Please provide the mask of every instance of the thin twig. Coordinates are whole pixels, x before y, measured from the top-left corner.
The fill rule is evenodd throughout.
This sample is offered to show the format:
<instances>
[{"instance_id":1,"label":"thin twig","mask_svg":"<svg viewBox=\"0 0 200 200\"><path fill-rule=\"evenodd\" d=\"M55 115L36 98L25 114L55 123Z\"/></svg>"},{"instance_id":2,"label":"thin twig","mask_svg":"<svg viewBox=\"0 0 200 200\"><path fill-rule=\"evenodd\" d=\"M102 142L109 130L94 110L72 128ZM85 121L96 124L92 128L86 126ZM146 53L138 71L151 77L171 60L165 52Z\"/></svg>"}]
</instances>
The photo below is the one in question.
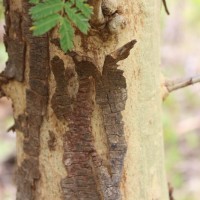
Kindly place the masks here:
<instances>
[{"instance_id":1,"label":"thin twig","mask_svg":"<svg viewBox=\"0 0 200 200\"><path fill-rule=\"evenodd\" d=\"M197 76L188 78L176 80L174 81L166 81L165 84L166 88L168 89L169 93L176 90L192 85L196 83L199 83L200 81L200 75Z\"/></svg>"},{"instance_id":2,"label":"thin twig","mask_svg":"<svg viewBox=\"0 0 200 200\"><path fill-rule=\"evenodd\" d=\"M168 184L169 196L170 200L174 200L173 195L173 190L174 190L172 186L171 186L169 182Z\"/></svg>"},{"instance_id":3,"label":"thin twig","mask_svg":"<svg viewBox=\"0 0 200 200\"><path fill-rule=\"evenodd\" d=\"M167 6L166 0L162 0L165 10L168 15L170 15L170 13Z\"/></svg>"}]
</instances>

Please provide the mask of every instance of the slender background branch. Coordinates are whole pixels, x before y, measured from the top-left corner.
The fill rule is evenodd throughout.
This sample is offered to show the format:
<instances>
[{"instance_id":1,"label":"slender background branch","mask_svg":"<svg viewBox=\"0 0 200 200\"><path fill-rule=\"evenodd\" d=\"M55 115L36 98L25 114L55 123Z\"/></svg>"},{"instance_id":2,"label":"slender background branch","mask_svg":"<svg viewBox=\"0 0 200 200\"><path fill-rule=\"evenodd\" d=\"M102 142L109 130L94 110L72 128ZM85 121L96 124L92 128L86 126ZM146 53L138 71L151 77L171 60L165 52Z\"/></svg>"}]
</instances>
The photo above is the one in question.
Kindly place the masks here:
<instances>
[{"instance_id":1,"label":"slender background branch","mask_svg":"<svg viewBox=\"0 0 200 200\"><path fill-rule=\"evenodd\" d=\"M167 6L166 0L162 0L163 2L164 7L167 14L170 15L170 13Z\"/></svg>"},{"instance_id":2,"label":"slender background branch","mask_svg":"<svg viewBox=\"0 0 200 200\"><path fill-rule=\"evenodd\" d=\"M165 84L166 88L168 89L169 93L176 90L192 85L196 83L199 83L200 81L200 75L198 75L196 76L187 78L181 79L170 81L166 81Z\"/></svg>"}]
</instances>

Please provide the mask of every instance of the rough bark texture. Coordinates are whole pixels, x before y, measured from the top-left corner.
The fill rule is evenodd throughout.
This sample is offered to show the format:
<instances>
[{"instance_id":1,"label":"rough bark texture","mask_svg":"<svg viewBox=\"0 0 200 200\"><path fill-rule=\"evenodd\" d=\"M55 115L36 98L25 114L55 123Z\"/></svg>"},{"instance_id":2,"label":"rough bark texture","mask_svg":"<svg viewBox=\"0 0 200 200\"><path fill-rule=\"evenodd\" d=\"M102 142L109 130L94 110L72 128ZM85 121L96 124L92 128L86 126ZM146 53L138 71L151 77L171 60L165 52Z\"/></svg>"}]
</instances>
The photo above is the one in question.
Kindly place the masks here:
<instances>
[{"instance_id":1,"label":"rough bark texture","mask_svg":"<svg viewBox=\"0 0 200 200\"><path fill-rule=\"evenodd\" d=\"M63 119L69 121L69 128L64 137L64 155L63 159L68 175L62 182L62 186L65 199L76 199L80 198L87 199L121 199L120 188L120 183L124 161L124 157L127 149L124 133L121 111L125 110L125 103L127 98L126 81L123 75L123 71L118 69L116 64L119 60L124 59L128 56L130 50L136 42L132 41L120 49L105 58L102 75L93 62L89 61L89 58L79 56L74 53L71 54L75 64L75 71L64 67L64 63L57 55L52 59L51 63L56 82L56 89L51 102L54 111L57 117L61 120ZM107 163L102 160L95 149L94 140L92 133L91 120L95 102L100 106L103 118L103 124L106 138L105 142L108 150ZM70 81L74 79L78 79L78 90L74 92L67 87L74 86L70 85Z\"/></svg>"},{"instance_id":2,"label":"rough bark texture","mask_svg":"<svg viewBox=\"0 0 200 200\"><path fill-rule=\"evenodd\" d=\"M26 57L29 70L28 78L27 82L29 86L25 88L26 92L26 109L16 119L16 129L24 133L23 146L23 150L26 156L22 163L18 168L16 175L17 191L17 199L21 199L28 200L36 198L37 182L40 178L39 162L40 146L40 129L42 124L43 116L45 115L48 101L48 85L49 63L49 57L48 38L47 36L41 37L33 37L29 30L31 24L31 20L28 11L30 7L26 1L22 1L22 10L23 14L18 12L17 10L13 11L10 7L9 3L5 1L6 13L6 34L4 39L9 58L6 64L6 68L2 75L9 79L13 79L17 81L24 81L24 75L25 57ZM29 51L25 51L27 47Z\"/></svg>"},{"instance_id":3,"label":"rough bark texture","mask_svg":"<svg viewBox=\"0 0 200 200\"><path fill-rule=\"evenodd\" d=\"M95 6L93 20L91 20L92 28L88 36L84 36L77 32L74 42L75 46L73 53L64 54L59 48L56 29L48 35L40 37L33 37L30 31L31 21L28 12L30 5L27 0L5 1L6 27L5 43L9 58L6 68L2 74L1 81L3 85L1 94L9 96L13 101L14 114L17 133L18 168L16 177L17 183L17 200L58 200L62 199L69 200L77 199L90 200L119 200L123 199L128 200L168 200L167 183L165 178L161 118L161 100L159 79L160 75L159 64L159 24L160 0L147 1L143 0L137 1L126 0L122 1L104 1L98 0L96 4L92 1L88 1ZM138 40L136 49L131 51L135 43L134 37Z\"/></svg>"}]
</instances>

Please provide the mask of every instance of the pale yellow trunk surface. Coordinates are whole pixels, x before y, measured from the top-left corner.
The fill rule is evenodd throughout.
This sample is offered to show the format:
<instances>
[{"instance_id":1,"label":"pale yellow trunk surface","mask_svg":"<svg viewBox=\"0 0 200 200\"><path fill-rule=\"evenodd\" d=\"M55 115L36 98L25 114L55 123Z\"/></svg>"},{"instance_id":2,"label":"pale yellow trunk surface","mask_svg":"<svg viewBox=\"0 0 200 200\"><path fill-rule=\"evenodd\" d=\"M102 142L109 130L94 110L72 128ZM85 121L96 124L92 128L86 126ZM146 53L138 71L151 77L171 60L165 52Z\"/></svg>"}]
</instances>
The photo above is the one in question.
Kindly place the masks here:
<instances>
[{"instance_id":1,"label":"pale yellow trunk surface","mask_svg":"<svg viewBox=\"0 0 200 200\"><path fill-rule=\"evenodd\" d=\"M81 46L81 39L78 35L75 40L75 51L80 52L95 59L99 69L101 70L104 56L117 48L136 38L137 42L129 57L125 60L120 62L120 69L124 70L127 84L128 98L126 102L126 108L123 112L123 116L125 135L128 149L125 158L121 186L122 199L127 200L168 200L167 180L166 179L164 166L163 137L162 133L161 112L160 75L160 40L160 0L125 0L120 2L125 17L127 21L126 27L116 36L104 43L96 36L88 36L86 43L87 45L87 54ZM37 200L58 200L62 199L62 193L60 183L61 178L65 178L67 174L63 164L63 135L67 128L67 122L60 121L56 118L52 109L49 104L47 111L41 130L40 141L40 146L39 167L42 173L38 185L40 189L37 195ZM107 150L105 142L105 134L102 126L103 120L98 105L95 105L92 120L93 135L95 139L95 146L98 153L106 163L107 157ZM13 80L5 89L13 101L13 105L16 119L19 114L24 112L25 106L25 88ZM22 162L25 156L22 149L23 141L22 133L17 132L17 150L18 166ZM68 67L73 67L72 61L68 58L55 46L50 45L51 58L58 54L60 58L64 58ZM50 151L48 147L49 135L49 130L54 130L56 141L56 146L55 151ZM50 78L49 95L51 98L55 91L55 80L51 71ZM12 9L21 9L19 0L17 4L13 3Z\"/></svg>"}]
</instances>

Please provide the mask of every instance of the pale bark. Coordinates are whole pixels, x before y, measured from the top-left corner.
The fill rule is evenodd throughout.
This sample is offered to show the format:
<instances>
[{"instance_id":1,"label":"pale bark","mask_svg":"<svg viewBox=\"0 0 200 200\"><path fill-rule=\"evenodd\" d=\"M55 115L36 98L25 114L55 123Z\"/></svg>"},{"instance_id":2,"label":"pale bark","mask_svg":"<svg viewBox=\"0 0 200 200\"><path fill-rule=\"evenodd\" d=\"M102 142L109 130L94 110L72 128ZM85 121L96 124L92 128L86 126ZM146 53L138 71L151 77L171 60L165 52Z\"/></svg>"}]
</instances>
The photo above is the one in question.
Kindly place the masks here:
<instances>
[{"instance_id":1,"label":"pale bark","mask_svg":"<svg viewBox=\"0 0 200 200\"><path fill-rule=\"evenodd\" d=\"M16 121L17 141L18 179L17 183L18 189L17 200L31 199L40 200L79 199L102 199L109 200L113 199L136 200L168 200L167 181L165 176L162 127L161 118L160 64L159 56L160 18L160 0L142 0L138 1L130 0L119 1L118 15L110 16L108 10L104 13L105 20L98 23L98 16L88 36L76 34L74 51L66 55L62 52L57 44L57 35L55 30L50 34L35 39L29 31L30 19L27 14L29 6L25 0L7 2L6 12L7 18L6 40L10 61L4 74L8 83L3 85L3 91L13 100L14 116ZM17 60L25 66L21 68L23 73L16 72L17 66L11 63ZM8 49L17 41L22 51ZM129 50L134 46L134 38L138 41L128 57ZM20 17L20 21L14 21L16 15ZM14 74L10 72L8 68L14 70ZM115 50L123 47L120 52ZM128 47L123 45L128 43Z\"/></svg>"}]
</instances>

